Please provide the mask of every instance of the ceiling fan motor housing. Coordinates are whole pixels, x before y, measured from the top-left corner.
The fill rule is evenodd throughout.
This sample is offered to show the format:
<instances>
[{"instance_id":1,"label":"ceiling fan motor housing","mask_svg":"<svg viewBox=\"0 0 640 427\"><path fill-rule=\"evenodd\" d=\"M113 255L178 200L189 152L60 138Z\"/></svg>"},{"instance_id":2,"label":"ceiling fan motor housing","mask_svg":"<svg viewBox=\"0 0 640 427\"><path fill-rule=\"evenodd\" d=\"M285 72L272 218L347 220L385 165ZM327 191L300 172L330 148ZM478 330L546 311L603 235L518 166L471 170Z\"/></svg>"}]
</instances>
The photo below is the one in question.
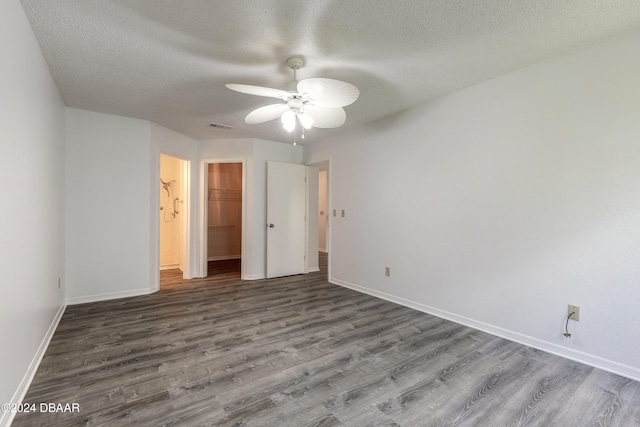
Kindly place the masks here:
<instances>
[{"instance_id":1,"label":"ceiling fan motor housing","mask_svg":"<svg viewBox=\"0 0 640 427\"><path fill-rule=\"evenodd\" d=\"M294 112L298 112L303 108L304 104L303 100L298 97L293 97L287 101L287 105L290 109L296 111Z\"/></svg>"}]
</instances>

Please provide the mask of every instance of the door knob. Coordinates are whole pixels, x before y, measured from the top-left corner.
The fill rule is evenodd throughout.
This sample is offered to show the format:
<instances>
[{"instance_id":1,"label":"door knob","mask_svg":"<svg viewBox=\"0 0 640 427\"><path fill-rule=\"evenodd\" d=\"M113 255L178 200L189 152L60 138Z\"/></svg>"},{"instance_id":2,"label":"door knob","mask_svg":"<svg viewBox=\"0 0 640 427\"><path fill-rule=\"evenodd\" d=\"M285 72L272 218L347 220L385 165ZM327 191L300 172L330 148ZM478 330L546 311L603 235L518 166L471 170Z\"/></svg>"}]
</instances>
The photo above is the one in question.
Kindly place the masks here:
<instances>
[{"instance_id":1,"label":"door knob","mask_svg":"<svg viewBox=\"0 0 640 427\"><path fill-rule=\"evenodd\" d=\"M274 223L273 225L272 223L267 226L270 228L274 228Z\"/></svg>"}]
</instances>

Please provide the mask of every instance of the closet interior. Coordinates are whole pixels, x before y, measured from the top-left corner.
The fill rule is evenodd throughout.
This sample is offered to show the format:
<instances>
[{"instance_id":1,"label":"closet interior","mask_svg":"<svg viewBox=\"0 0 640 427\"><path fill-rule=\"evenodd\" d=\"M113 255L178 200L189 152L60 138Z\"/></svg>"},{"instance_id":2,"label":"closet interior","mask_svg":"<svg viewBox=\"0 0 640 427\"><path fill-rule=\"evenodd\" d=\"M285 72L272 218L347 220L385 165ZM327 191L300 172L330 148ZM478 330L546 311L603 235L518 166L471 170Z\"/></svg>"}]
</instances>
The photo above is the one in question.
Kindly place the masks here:
<instances>
[{"instance_id":1,"label":"closet interior","mask_svg":"<svg viewBox=\"0 0 640 427\"><path fill-rule=\"evenodd\" d=\"M207 261L215 261L235 259L241 259L242 223L242 163L214 163L208 165L208 190L207 195L208 199L207 232Z\"/></svg>"}]
</instances>

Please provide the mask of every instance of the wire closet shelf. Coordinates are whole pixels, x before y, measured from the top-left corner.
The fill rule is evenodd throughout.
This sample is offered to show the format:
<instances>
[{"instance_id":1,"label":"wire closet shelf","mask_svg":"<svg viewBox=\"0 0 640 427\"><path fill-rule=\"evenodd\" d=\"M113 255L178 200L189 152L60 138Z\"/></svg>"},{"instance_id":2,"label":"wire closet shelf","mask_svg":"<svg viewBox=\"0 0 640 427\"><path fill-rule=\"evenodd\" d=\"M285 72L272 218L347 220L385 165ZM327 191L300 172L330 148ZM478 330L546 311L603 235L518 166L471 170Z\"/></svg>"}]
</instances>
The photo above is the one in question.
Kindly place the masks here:
<instances>
[{"instance_id":1,"label":"wire closet shelf","mask_svg":"<svg viewBox=\"0 0 640 427\"><path fill-rule=\"evenodd\" d=\"M217 188L208 188L208 201L214 202L219 201L229 201L238 202L242 201L242 190L237 189Z\"/></svg>"}]
</instances>

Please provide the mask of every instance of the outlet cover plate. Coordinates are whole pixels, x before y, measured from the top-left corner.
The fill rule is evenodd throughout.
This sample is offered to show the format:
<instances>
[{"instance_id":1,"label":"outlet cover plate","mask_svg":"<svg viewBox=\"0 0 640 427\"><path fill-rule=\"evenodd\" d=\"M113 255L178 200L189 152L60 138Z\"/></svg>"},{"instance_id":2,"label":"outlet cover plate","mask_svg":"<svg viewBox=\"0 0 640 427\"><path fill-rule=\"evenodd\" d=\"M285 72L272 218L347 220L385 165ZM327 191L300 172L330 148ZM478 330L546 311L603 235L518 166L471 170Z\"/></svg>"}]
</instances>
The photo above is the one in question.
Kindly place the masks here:
<instances>
[{"instance_id":1,"label":"outlet cover plate","mask_svg":"<svg viewBox=\"0 0 640 427\"><path fill-rule=\"evenodd\" d=\"M567 316L571 315L571 313L575 313L570 317L570 320L580 321L580 307L575 305L568 305L568 309Z\"/></svg>"}]
</instances>

